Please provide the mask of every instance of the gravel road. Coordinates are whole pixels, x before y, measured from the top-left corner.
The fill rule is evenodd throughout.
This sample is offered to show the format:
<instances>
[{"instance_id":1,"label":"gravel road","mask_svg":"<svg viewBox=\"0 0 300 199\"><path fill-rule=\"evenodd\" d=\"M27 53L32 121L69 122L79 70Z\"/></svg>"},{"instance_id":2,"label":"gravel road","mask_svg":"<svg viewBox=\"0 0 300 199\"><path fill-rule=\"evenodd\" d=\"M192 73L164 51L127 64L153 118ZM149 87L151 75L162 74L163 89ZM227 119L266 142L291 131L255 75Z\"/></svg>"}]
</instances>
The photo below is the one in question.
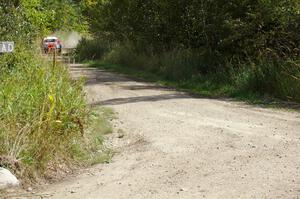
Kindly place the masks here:
<instances>
[{"instance_id":1,"label":"gravel road","mask_svg":"<svg viewBox=\"0 0 300 199\"><path fill-rule=\"evenodd\" d=\"M94 106L103 105L113 108L118 113L118 118L114 123L115 129L121 129L126 132L124 138L118 138L117 132L109 137L108 142L119 153L115 156L110 164L98 165L85 170L80 174L60 182L43 188L41 195L48 198L121 199L183 199L216 198L226 199L239 198L300 198L300 112L268 109L237 102L227 99L211 99L191 96L171 89L159 87L150 83L138 82L122 76L95 69L87 68L81 65L72 65L71 70L74 77L87 76L86 90L89 103Z\"/></svg>"}]
</instances>

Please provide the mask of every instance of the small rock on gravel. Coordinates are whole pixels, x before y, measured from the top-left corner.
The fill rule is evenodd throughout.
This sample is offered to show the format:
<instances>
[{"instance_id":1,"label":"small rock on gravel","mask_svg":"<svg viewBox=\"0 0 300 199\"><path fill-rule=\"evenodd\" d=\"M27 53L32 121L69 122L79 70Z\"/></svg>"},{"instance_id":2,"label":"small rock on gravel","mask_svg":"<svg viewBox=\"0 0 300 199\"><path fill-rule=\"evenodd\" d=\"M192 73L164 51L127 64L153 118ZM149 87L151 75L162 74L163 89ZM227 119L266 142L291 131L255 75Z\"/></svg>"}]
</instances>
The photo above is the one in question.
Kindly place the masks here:
<instances>
[{"instance_id":1,"label":"small rock on gravel","mask_svg":"<svg viewBox=\"0 0 300 199\"><path fill-rule=\"evenodd\" d=\"M32 192L33 191L32 187L28 187L27 190L28 192Z\"/></svg>"},{"instance_id":2,"label":"small rock on gravel","mask_svg":"<svg viewBox=\"0 0 300 199\"><path fill-rule=\"evenodd\" d=\"M2 168L0 168L0 189L4 189L5 188L19 186L20 182L18 180L9 170Z\"/></svg>"}]
</instances>

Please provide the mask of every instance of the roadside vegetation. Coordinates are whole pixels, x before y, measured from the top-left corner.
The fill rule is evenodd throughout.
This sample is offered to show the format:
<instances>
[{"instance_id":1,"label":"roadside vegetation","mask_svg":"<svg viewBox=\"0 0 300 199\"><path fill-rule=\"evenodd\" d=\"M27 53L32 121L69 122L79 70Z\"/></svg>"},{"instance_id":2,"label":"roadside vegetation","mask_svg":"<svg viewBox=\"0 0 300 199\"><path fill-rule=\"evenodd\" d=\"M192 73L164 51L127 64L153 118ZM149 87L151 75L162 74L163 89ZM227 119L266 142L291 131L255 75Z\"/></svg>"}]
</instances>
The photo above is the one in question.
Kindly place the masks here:
<instances>
[{"instance_id":1,"label":"roadside vegetation","mask_svg":"<svg viewBox=\"0 0 300 199\"><path fill-rule=\"evenodd\" d=\"M73 30L80 31L85 31L85 21L81 22L80 2L47 0L45 1L13 0L0 2L0 41L15 41L15 53L7 54L0 54L0 166L10 170L25 182L32 182L41 177L50 177L58 171L63 172L71 169L77 166L90 165L94 163L108 161L112 153L103 146L103 135L111 132L112 130L108 121L113 116L111 111L103 108L92 110L88 107L83 90L84 80L72 80L66 66L59 64L55 68L41 56L40 42L43 37L54 31L69 31Z\"/></svg>"},{"instance_id":2,"label":"roadside vegetation","mask_svg":"<svg viewBox=\"0 0 300 199\"><path fill-rule=\"evenodd\" d=\"M83 40L77 52L78 56L81 60L100 60L103 68L103 63L112 64L125 71L129 69L158 76L165 81L172 82L180 87L195 91L201 94L212 96L228 96L251 100L277 98L288 101L300 102L300 36L299 32L300 22L300 5L298 0L277 1L273 0L267 1L242 1L238 0L222 1L218 0L210 1L150 1L144 2L137 0L125 0L121 2L116 0L91 2L85 8L84 12L90 23L90 30L93 39Z\"/></svg>"}]
</instances>

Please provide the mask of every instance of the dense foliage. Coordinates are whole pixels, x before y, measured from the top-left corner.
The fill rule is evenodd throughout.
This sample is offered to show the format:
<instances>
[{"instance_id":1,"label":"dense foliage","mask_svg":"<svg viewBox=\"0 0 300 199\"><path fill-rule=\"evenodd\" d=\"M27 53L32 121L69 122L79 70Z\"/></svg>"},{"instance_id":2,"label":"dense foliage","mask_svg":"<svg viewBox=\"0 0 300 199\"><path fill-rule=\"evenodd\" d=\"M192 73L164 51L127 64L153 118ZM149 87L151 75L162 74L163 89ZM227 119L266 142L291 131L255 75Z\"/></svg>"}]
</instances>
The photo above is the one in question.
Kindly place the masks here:
<instances>
[{"instance_id":1,"label":"dense foliage","mask_svg":"<svg viewBox=\"0 0 300 199\"><path fill-rule=\"evenodd\" d=\"M145 44L157 50L169 50L175 47L193 48L194 49L205 48L216 55L239 55L248 56L257 55L269 49L273 50L282 56L287 54L297 56L299 56L299 45L300 39L299 32L300 24L299 1L295 0L276 1L274 0L242 0L233 0L225 1L219 0L207 1L203 0L199 1L184 1L152 0L147 2L139 0L113 0L100 2L92 7L91 17L91 30L98 35L100 33L109 35L112 39L121 41L128 40L132 41L136 44Z\"/></svg>"},{"instance_id":2,"label":"dense foliage","mask_svg":"<svg viewBox=\"0 0 300 199\"><path fill-rule=\"evenodd\" d=\"M0 35L1 39L10 39L19 40L24 42L31 41L27 39L33 39L39 36L58 30L76 30L81 31L86 28L86 24L84 19L81 14L82 9L81 3L77 1L69 0L59 0L61 1L53 0L12 0L8 1L2 0L0 2L0 15L1 19L0 24L1 26L0 31Z\"/></svg>"},{"instance_id":3,"label":"dense foliage","mask_svg":"<svg viewBox=\"0 0 300 199\"><path fill-rule=\"evenodd\" d=\"M64 165L69 161L74 160L84 152L83 130L87 121L88 112L82 89L82 82L72 81L67 70L62 64L54 68L40 57L40 39L47 34L59 30L85 30L85 23L81 22L83 19L80 14L79 2L68 0L0 0L0 41L14 41L16 48L14 53L0 54L0 167L7 167L20 176L30 178L34 174L40 174L45 171L53 170L59 165Z\"/></svg>"},{"instance_id":4,"label":"dense foliage","mask_svg":"<svg viewBox=\"0 0 300 199\"><path fill-rule=\"evenodd\" d=\"M289 96L296 100L300 100L300 94L294 94L299 88L299 82L300 28L300 2L296 0L209 0L180 0L176 1L162 0L151 0L147 1L137 0L110 0L108 1L97 1L91 2L86 13L90 23L90 30L96 38L105 39L119 44L118 50L114 50L114 58L118 51L122 53L127 52L132 54L126 64L137 65L145 69L164 73L174 79L191 79L194 74L204 75L221 71L231 83L235 84L236 75L242 71L244 77L249 79L249 85L253 90L285 98ZM177 57L177 61L168 64L166 56L173 60ZM129 53L124 57L118 59L126 62ZM284 87L279 83L283 80L287 83ZM290 92L285 86L294 87ZM132 63L135 59L139 59L138 63ZM144 56L144 62L139 58ZM182 73L183 68L188 68ZM244 76L246 70L248 74ZM152 65L148 66L150 61Z\"/></svg>"},{"instance_id":5,"label":"dense foliage","mask_svg":"<svg viewBox=\"0 0 300 199\"><path fill-rule=\"evenodd\" d=\"M21 176L27 177L34 171L37 173L46 170L51 162L53 169L56 162L61 164L66 160L71 160L73 155L73 148L79 144L83 133L83 128L86 122L87 111L82 89L82 84L79 82L72 82L67 71L64 67L59 67L53 68L49 64L36 59L33 56L26 53L20 54L14 57L13 68L1 72L0 81L0 162L0 166L8 167Z\"/></svg>"}]
</instances>

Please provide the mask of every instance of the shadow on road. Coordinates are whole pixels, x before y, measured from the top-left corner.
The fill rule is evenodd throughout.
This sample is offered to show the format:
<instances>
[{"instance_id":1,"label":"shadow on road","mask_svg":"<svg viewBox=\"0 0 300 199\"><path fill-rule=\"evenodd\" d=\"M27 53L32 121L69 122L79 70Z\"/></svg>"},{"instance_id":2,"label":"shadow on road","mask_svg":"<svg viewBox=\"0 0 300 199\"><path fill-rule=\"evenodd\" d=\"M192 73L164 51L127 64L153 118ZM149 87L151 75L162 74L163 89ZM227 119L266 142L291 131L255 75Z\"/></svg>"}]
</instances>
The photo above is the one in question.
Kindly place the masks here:
<instances>
[{"instance_id":1,"label":"shadow on road","mask_svg":"<svg viewBox=\"0 0 300 199\"><path fill-rule=\"evenodd\" d=\"M123 98L118 98L102 101L91 103L92 106L103 105L118 105L131 103L146 102L153 102L165 100L178 99L187 99L192 98L188 96L183 94L164 94L162 95L144 96L135 97Z\"/></svg>"},{"instance_id":2,"label":"shadow on road","mask_svg":"<svg viewBox=\"0 0 300 199\"><path fill-rule=\"evenodd\" d=\"M84 78L86 79L85 84L88 85L95 85L100 83L111 82L111 83L116 82L126 82L133 81L129 79L124 77L115 75L98 69L82 67L72 67L70 71L74 79Z\"/></svg>"},{"instance_id":3,"label":"shadow on road","mask_svg":"<svg viewBox=\"0 0 300 199\"><path fill-rule=\"evenodd\" d=\"M90 68L82 64L71 64L70 67L70 71L74 79L78 79L82 77L86 78L85 84L89 86L100 84L110 85L119 82L135 82L146 83L146 81L136 78L104 71L96 68ZM212 96L207 96L199 94L194 93L189 91L179 89L179 91L183 91L186 93L170 94L159 95L149 96L133 97L127 98L120 98L112 99L104 101L96 102L91 104L92 106L101 105L114 105L130 103L145 102L153 102L163 100L175 99L184 98L192 98L217 100L228 101L241 101L238 99L233 98L218 96L220 97ZM288 102L276 100L265 99L256 103L244 101L245 104L248 104L256 107L263 108L275 107L280 108L286 108L295 110L300 111L300 106L298 103ZM127 90L156 90L173 91L178 90L172 87L168 87L157 85L149 84L147 85L119 85L122 89Z\"/></svg>"},{"instance_id":4,"label":"shadow on road","mask_svg":"<svg viewBox=\"0 0 300 199\"><path fill-rule=\"evenodd\" d=\"M171 88L158 85L130 85L128 86L122 86L122 89L129 90L154 90L152 89L157 90L173 91L174 91L176 90Z\"/></svg>"}]
</instances>

